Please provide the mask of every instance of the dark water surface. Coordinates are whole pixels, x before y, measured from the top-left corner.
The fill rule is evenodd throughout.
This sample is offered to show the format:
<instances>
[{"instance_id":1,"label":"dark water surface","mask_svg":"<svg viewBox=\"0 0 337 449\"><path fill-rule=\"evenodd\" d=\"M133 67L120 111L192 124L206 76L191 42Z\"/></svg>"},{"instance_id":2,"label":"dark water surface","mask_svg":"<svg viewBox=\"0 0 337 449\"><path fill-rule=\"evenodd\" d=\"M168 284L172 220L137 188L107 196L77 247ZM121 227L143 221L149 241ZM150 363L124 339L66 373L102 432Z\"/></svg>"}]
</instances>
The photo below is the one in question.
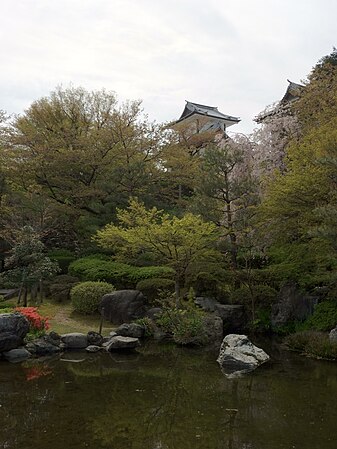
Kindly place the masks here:
<instances>
[{"instance_id":1,"label":"dark water surface","mask_svg":"<svg viewBox=\"0 0 337 449\"><path fill-rule=\"evenodd\" d=\"M282 350L268 341L261 345L273 356L273 361L245 377L234 380L226 379L215 361L217 353L210 351L151 345L143 347L140 354L121 355L70 353L63 357L69 360L36 360L17 365L0 362L0 449L77 449L81 448L142 449L337 449L337 363L310 360ZM227 409L238 409L234 423Z\"/></svg>"}]
</instances>

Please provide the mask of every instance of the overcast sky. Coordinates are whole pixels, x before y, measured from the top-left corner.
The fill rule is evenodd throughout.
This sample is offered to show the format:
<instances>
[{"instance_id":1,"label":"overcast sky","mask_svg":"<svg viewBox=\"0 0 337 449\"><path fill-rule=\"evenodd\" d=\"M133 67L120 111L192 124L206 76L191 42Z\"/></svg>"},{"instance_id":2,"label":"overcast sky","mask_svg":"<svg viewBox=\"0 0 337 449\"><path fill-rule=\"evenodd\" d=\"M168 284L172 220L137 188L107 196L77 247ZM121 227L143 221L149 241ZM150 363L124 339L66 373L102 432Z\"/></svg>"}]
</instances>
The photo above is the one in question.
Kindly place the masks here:
<instances>
[{"instance_id":1,"label":"overcast sky","mask_svg":"<svg viewBox=\"0 0 337 449\"><path fill-rule=\"evenodd\" d=\"M145 111L151 119L160 122L179 118L186 100L219 107L223 113L241 117L241 123L232 127L231 131L250 132L254 126L252 118L267 105L281 98L287 86L287 78L296 82L304 79L318 59L332 51L337 44L337 0L91 0L0 0L1 65L0 76L0 108L12 113L22 113L34 100L46 95L58 85L80 85L88 89L104 88L115 91L121 99L142 99Z\"/></svg>"}]
</instances>

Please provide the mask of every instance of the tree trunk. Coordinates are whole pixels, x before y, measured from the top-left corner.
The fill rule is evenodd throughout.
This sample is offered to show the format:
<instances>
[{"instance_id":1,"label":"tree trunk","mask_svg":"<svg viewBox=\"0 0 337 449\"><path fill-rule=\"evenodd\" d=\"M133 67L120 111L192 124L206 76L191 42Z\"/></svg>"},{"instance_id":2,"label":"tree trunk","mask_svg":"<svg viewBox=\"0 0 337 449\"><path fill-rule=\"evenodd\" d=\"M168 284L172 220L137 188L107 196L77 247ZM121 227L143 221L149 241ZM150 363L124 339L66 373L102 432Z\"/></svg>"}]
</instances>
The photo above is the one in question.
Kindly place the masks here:
<instances>
[{"instance_id":1,"label":"tree trunk","mask_svg":"<svg viewBox=\"0 0 337 449\"><path fill-rule=\"evenodd\" d=\"M24 287L23 303L23 307L27 307L28 290L28 288L26 287Z\"/></svg>"},{"instance_id":2,"label":"tree trunk","mask_svg":"<svg viewBox=\"0 0 337 449\"><path fill-rule=\"evenodd\" d=\"M31 300L32 302L36 302L38 291L38 284L36 283L34 284L33 285L30 290L31 294Z\"/></svg>"},{"instance_id":3,"label":"tree trunk","mask_svg":"<svg viewBox=\"0 0 337 449\"><path fill-rule=\"evenodd\" d=\"M178 277L176 277L175 282L175 292L176 302L176 306L179 306L180 304L180 281Z\"/></svg>"},{"instance_id":4,"label":"tree trunk","mask_svg":"<svg viewBox=\"0 0 337 449\"><path fill-rule=\"evenodd\" d=\"M39 281L39 301L41 305L43 302L44 292L43 285L43 281L41 278Z\"/></svg>"}]
</instances>

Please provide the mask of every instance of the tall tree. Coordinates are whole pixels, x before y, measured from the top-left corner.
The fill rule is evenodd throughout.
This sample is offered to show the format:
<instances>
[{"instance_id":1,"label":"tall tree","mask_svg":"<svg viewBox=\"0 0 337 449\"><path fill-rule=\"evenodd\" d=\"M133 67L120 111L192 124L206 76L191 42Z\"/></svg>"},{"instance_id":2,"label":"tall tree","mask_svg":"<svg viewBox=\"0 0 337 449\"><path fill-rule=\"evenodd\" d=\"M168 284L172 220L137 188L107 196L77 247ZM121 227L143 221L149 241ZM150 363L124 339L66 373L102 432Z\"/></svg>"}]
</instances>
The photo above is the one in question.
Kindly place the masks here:
<instances>
[{"instance_id":1,"label":"tall tree","mask_svg":"<svg viewBox=\"0 0 337 449\"><path fill-rule=\"evenodd\" d=\"M89 92L82 88L59 88L48 97L35 101L23 115L15 119L7 135L7 163L8 171L13 187L47 196L55 202L100 217L110 213L116 205L126 203L129 195L142 195L149 185L153 185L153 175L157 169L157 160L159 132L157 127L149 123L142 115L141 105L138 101L126 103L119 106L114 93L103 91Z\"/></svg>"},{"instance_id":2,"label":"tall tree","mask_svg":"<svg viewBox=\"0 0 337 449\"><path fill-rule=\"evenodd\" d=\"M221 229L223 238L227 244L227 250L230 255L231 266L235 271L238 267L238 249L244 245L245 237L251 229L250 221L253 207L257 200L256 188L257 184L252 172L252 146L246 138L238 137L236 141L232 140L223 141L222 143L209 145L204 152L201 162L200 178L195 199L196 208L208 220L212 221Z\"/></svg>"}]
</instances>

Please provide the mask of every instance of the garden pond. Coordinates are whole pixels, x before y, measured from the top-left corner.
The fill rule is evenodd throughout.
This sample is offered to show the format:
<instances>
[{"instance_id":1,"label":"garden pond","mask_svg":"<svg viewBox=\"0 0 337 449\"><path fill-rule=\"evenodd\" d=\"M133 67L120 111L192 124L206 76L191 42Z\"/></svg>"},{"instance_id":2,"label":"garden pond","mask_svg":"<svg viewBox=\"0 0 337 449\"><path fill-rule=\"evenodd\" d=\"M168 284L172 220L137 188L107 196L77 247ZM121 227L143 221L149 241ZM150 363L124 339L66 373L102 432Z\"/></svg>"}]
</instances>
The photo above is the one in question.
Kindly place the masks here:
<instances>
[{"instance_id":1,"label":"garden pond","mask_svg":"<svg viewBox=\"0 0 337 449\"><path fill-rule=\"evenodd\" d=\"M272 356L272 360L249 375L235 379L227 379L216 362L217 352L203 349L180 348L175 346L154 344L144 345L139 352L131 354L90 354L70 352L52 359L35 359L20 364L0 363L0 449L104 449L333 449L337 448L337 363L313 360L283 350L274 341L263 341L257 343Z\"/></svg>"}]
</instances>

